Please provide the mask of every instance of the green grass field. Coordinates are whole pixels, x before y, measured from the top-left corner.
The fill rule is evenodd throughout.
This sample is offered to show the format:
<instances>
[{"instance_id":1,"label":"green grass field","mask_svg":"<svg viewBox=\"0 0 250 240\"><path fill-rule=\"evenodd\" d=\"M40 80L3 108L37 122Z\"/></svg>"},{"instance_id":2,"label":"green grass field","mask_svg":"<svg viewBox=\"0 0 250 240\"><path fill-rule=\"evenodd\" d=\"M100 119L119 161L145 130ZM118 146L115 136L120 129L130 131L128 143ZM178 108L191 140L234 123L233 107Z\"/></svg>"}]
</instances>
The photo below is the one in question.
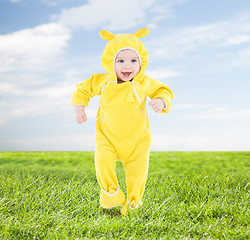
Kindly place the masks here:
<instances>
[{"instance_id":1,"label":"green grass field","mask_svg":"<svg viewBox=\"0 0 250 240\"><path fill-rule=\"evenodd\" d=\"M0 152L0 239L250 239L250 152L151 152L149 173L143 201L144 205L135 214L125 217L121 215L118 208L107 210L101 208L99 204L99 187L95 175L93 152ZM117 172L121 187L126 193L124 174L121 163L117 163Z\"/></svg>"}]
</instances>

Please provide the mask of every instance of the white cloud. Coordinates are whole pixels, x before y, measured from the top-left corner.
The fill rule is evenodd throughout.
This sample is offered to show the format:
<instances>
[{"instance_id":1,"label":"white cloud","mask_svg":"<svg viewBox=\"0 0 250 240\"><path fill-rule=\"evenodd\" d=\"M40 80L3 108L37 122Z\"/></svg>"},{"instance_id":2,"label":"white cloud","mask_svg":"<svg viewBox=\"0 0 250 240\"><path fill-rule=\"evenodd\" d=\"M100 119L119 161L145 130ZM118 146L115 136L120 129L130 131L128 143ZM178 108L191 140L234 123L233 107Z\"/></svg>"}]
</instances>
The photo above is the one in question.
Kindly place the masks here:
<instances>
[{"instance_id":1,"label":"white cloud","mask_svg":"<svg viewBox=\"0 0 250 240\"><path fill-rule=\"evenodd\" d=\"M18 88L16 88L14 84L6 82L2 83L0 83L0 94L1 96L5 95L9 95L9 94L13 96L16 96L21 94L23 92Z\"/></svg>"},{"instance_id":2,"label":"white cloud","mask_svg":"<svg viewBox=\"0 0 250 240\"><path fill-rule=\"evenodd\" d=\"M155 69L151 70L146 70L146 75L147 75L153 78L157 79L161 80L159 79L173 78L181 75L181 73L165 69Z\"/></svg>"},{"instance_id":3,"label":"white cloud","mask_svg":"<svg viewBox=\"0 0 250 240\"><path fill-rule=\"evenodd\" d=\"M53 7L58 5L59 1L51 0L41 0L41 2L45 4Z\"/></svg>"},{"instance_id":4,"label":"white cloud","mask_svg":"<svg viewBox=\"0 0 250 240\"><path fill-rule=\"evenodd\" d=\"M0 94L2 97L0 104L1 113L0 111L0 125L4 125L8 123L8 120L16 118L24 118L52 114L57 114L63 112L72 115L73 120L74 111L70 103L71 96L76 87L70 82L68 83L63 83L55 84L51 86L27 89L27 87L25 86L16 87L16 85L11 83L0 83ZM96 117L97 112L99 104L99 99L100 98L96 97L91 99L89 106L86 110L87 116L89 120Z\"/></svg>"},{"instance_id":5,"label":"white cloud","mask_svg":"<svg viewBox=\"0 0 250 240\"><path fill-rule=\"evenodd\" d=\"M249 135L242 136L238 136L232 135L229 133L226 135L217 135L211 136L196 134L186 136L166 135L152 135L152 141L151 150L158 151L249 151L250 147L249 143L250 139Z\"/></svg>"},{"instance_id":6,"label":"white cloud","mask_svg":"<svg viewBox=\"0 0 250 240\"><path fill-rule=\"evenodd\" d=\"M154 0L131 0L125 1L109 0L105 1L99 0L90 0L88 4L79 7L75 7L70 9L63 10L61 14L57 16L58 22L66 26L76 28L81 27L85 29L90 30L103 26L111 30L118 30L128 29L139 24L146 18L145 9L153 5ZM129 9L129 11L124 11L124 9Z\"/></svg>"},{"instance_id":7,"label":"white cloud","mask_svg":"<svg viewBox=\"0 0 250 240\"><path fill-rule=\"evenodd\" d=\"M44 67L44 65L49 65L49 63L61 54L71 36L69 31L61 25L57 23L49 23L32 28L28 29L21 30L13 33L4 35L0 35L0 72L21 70L26 69L30 70L33 69L40 69Z\"/></svg>"},{"instance_id":8,"label":"white cloud","mask_svg":"<svg viewBox=\"0 0 250 240\"><path fill-rule=\"evenodd\" d=\"M70 98L73 91L74 87L72 83L62 83L46 87L33 88L29 89L25 86L16 87L16 85L11 83L0 83L0 94L2 98L0 105L1 109L0 117L2 125L7 124L9 119L28 117L39 116L49 114L54 114L59 112L66 111L70 108Z\"/></svg>"},{"instance_id":9,"label":"white cloud","mask_svg":"<svg viewBox=\"0 0 250 240\"><path fill-rule=\"evenodd\" d=\"M188 1L189 0L157 0L154 5L153 4L150 8L150 12L154 13L157 15L151 19L153 22L157 22L162 20L166 18L170 18L175 17L175 12L174 14L173 8L175 5L179 5L184 3Z\"/></svg>"},{"instance_id":10,"label":"white cloud","mask_svg":"<svg viewBox=\"0 0 250 240\"><path fill-rule=\"evenodd\" d=\"M142 24L144 25L151 24L158 21L170 16L170 12L173 5L179 4L185 1L173 0L164 1L148 0L129 0L125 1L121 0L91 0L86 4L78 7L74 7L69 9L64 9L60 15L55 15L52 20L56 20L60 23L71 28L82 28L87 30L91 30L102 27L106 27L104 28L111 31L119 30L119 31L128 29ZM159 8L155 7L157 4L162 6Z\"/></svg>"},{"instance_id":11,"label":"white cloud","mask_svg":"<svg viewBox=\"0 0 250 240\"><path fill-rule=\"evenodd\" d=\"M64 48L67 46L67 42L71 36L69 31L64 27L56 23L50 23L31 28L18 31L10 34L0 35L0 69L1 75L0 90L0 94L2 98L0 104L1 109L0 116L0 125L6 125L10 119L21 117L29 117L64 111L65 106L70 107L69 102L74 86L70 81L68 83L62 82L58 84L53 84L49 83L49 87L44 85L49 81L54 83L53 74L50 69L55 70ZM64 80L80 74L75 71L62 70L65 72Z\"/></svg>"},{"instance_id":12,"label":"white cloud","mask_svg":"<svg viewBox=\"0 0 250 240\"><path fill-rule=\"evenodd\" d=\"M250 42L250 35L244 34L238 34L240 35L236 35L232 37L229 36L226 40L224 44L225 46L229 46L238 45L245 43Z\"/></svg>"},{"instance_id":13,"label":"white cloud","mask_svg":"<svg viewBox=\"0 0 250 240\"><path fill-rule=\"evenodd\" d=\"M173 103L173 108L176 109L200 109L200 108L202 109L207 108L212 106L208 104L177 104Z\"/></svg>"},{"instance_id":14,"label":"white cloud","mask_svg":"<svg viewBox=\"0 0 250 240\"><path fill-rule=\"evenodd\" d=\"M250 108L244 109L233 110L226 108L213 108L215 109L210 109L203 113L195 114L188 116L184 117L190 119L207 119L226 120L234 119L241 120L250 120Z\"/></svg>"},{"instance_id":15,"label":"white cloud","mask_svg":"<svg viewBox=\"0 0 250 240\"><path fill-rule=\"evenodd\" d=\"M156 38L151 40L147 40L147 45L155 49L155 55L158 57L163 57L167 59L181 58L185 58L190 56L190 54L195 54L198 56L205 53L210 53L211 49L215 49L220 52L228 51L232 52L231 46L237 46L246 44L250 44L250 16L244 15L230 20L208 25L201 26L197 27L190 27L181 29L167 35L162 34L160 38Z\"/></svg>"},{"instance_id":16,"label":"white cloud","mask_svg":"<svg viewBox=\"0 0 250 240\"><path fill-rule=\"evenodd\" d=\"M0 140L0 151L38 151L74 151L95 150L95 134L88 134L84 133L86 134L70 135L65 136L49 135L44 137L40 136L34 137L15 137L15 139L8 137Z\"/></svg>"},{"instance_id":17,"label":"white cloud","mask_svg":"<svg viewBox=\"0 0 250 240\"><path fill-rule=\"evenodd\" d=\"M250 48L246 48L242 50L241 50L237 53L235 55L231 62L232 62L232 65L237 67L242 66L250 66Z\"/></svg>"}]
</instances>

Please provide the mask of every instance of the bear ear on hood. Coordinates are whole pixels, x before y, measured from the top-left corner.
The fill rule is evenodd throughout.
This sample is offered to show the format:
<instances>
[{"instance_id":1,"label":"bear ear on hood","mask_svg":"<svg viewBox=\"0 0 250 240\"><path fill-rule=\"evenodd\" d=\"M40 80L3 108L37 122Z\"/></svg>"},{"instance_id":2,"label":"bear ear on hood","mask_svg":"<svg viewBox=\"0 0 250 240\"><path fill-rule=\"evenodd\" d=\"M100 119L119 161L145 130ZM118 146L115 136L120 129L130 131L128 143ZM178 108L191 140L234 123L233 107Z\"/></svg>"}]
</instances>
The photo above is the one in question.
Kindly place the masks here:
<instances>
[{"instance_id":1,"label":"bear ear on hood","mask_svg":"<svg viewBox=\"0 0 250 240\"><path fill-rule=\"evenodd\" d=\"M105 30L101 30L99 33L101 38L105 40L111 40L116 36L114 34L110 32Z\"/></svg>"},{"instance_id":2,"label":"bear ear on hood","mask_svg":"<svg viewBox=\"0 0 250 240\"><path fill-rule=\"evenodd\" d=\"M150 30L146 28L141 28L143 29L139 29L135 34L138 38L141 38L147 36L149 34Z\"/></svg>"}]
</instances>

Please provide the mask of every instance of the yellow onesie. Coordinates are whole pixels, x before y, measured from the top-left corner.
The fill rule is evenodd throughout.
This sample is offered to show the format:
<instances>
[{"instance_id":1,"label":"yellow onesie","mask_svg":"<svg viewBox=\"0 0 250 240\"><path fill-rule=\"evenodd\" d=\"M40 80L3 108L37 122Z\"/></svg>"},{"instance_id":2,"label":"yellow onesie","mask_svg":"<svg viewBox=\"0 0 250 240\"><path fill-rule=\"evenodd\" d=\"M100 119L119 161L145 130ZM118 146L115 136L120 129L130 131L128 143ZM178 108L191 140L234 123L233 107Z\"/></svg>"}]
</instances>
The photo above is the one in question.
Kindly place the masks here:
<instances>
[{"instance_id":1,"label":"yellow onesie","mask_svg":"<svg viewBox=\"0 0 250 240\"><path fill-rule=\"evenodd\" d=\"M160 113L169 113L171 106L171 102L173 95L168 86L160 82L145 75L145 70L148 63L148 54L146 49L139 38L146 36L150 31L145 28L138 30L135 34L113 34L104 30L100 31L100 36L104 39L108 41L103 53L101 61L103 67L109 74L94 74L88 79L77 85L77 88L72 95L71 104L88 106L90 98L100 94L100 104L96 119L96 142L95 159L96 175L101 188L100 203L103 208L110 208L120 206L127 206L132 209L142 205L141 200L144 192L147 176L149 160L149 151L151 140L148 115L146 109L146 98L150 97L151 99L160 98L164 99L167 104L167 108L163 109ZM130 81L118 84L116 75L114 69L114 61L118 53L125 49L132 49L137 53L140 59L141 68L138 74ZM126 173L127 199L119 186L115 170L117 160L122 162ZM121 211L125 216L126 212L123 207Z\"/></svg>"}]
</instances>

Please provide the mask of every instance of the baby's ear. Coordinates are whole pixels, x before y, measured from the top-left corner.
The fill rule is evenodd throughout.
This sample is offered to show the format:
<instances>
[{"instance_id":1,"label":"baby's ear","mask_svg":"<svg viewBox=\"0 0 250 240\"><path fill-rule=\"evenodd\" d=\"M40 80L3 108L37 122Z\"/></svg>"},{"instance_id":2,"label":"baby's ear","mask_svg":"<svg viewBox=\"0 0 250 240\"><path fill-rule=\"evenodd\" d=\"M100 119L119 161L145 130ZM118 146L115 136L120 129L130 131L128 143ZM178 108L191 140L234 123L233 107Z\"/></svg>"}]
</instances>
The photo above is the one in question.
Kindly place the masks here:
<instances>
[{"instance_id":1,"label":"baby's ear","mask_svg":"<svg viewBox=\"0 0 250 240\"><path fill-rule=\"evenodd\" d=\"M144 37L149 34L150 30L146 28L143 28L139 30L134 34L139 38L140 38Z\"/></svg>"},{"instance_id":2,"label":"baby's ear","mask_svg":"<svg viewBox=\"0 0 250 240\"><path fill-rule=\"evenodd\" d=\"M110 32L105 30L101 30L99 33L101 38L105 40L110 40L114 38L116 36L114 34Z\"/></svg>"}]
</instances>

